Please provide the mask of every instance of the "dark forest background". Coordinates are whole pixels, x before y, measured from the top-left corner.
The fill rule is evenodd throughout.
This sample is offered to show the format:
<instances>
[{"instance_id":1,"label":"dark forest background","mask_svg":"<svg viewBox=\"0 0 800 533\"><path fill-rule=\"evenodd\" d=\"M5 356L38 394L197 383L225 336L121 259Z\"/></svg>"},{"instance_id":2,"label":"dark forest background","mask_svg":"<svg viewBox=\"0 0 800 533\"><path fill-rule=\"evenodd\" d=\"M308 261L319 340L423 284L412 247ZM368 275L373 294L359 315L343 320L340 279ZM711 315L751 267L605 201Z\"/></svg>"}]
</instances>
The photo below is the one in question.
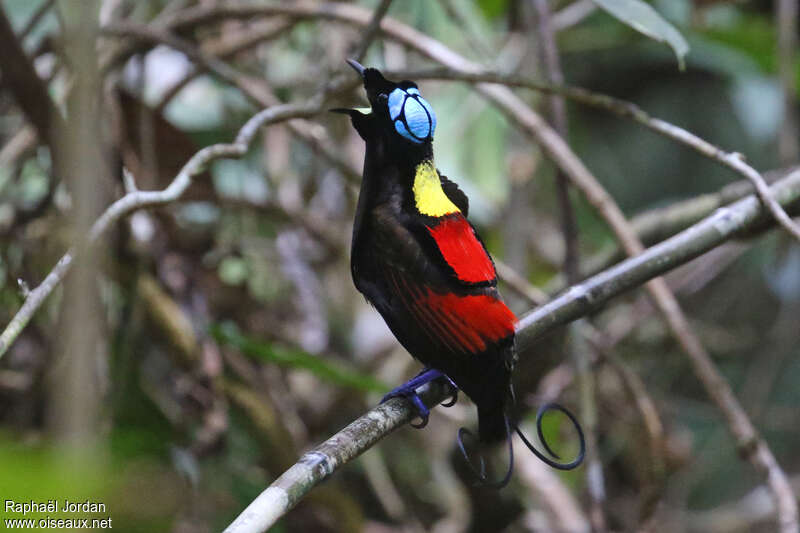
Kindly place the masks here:
<instances>
[{"instance_id":1,"label":"dark forest background","mask_svg":"<svg viewBox=\"0 0 800 533\"><path fill-rule=\"evenodd\" d=\"M384 23L410 26L492 72L546 82L560 69L564 82L625 100L730 152L739 152L770 181L784 175L798 162L797 93L797 1L655 0L649 4L691 49L680 61L670 44L648 37L589 0L400 0L345 3L362 23L276 11L247 17L224 16L176 22L194 10L241 4L219 0L2 0L0 83L0 327L5 327L70 246L82 251L92 223L113 201L134 190L164 190L198 149L232 141L243 124L260 109L282 103L308 103L325 94L318 111L264 128L242 158L218 158L203 168L179 199L123 217L77 263L0 356L0 499L88 499L106 503L116 531L219 531L304 452L374 406L385 392L420 370L350 282L349 243L364 146L346 119L327 108L365 105L363 92L343 59L364 52L362 63L392 72L425 71L440 66L399 39L367 29L375 8L387 5ZM454 445L458 426L475 427L474 408L464 396L450 409L437 408L425 430L400 429L318 487L270 531L278 532L641 531L699 532L776 531L775 508L763 477L741 455L727 423L645 291L636 289L589 315L599 336L593 344L577 339L574 328L560 328L520 357L516 389L529 423L543 399L556 399L577 413L592 436L589 464L572 472L556 472L519 450L513 483L501 492L472 489ZM621 259L614 234L578 189L569 188L574 238L565 240L563 202L559 202L559 173L547 153L477 89L477 83L427 77L418 84L439 117L434 147L438 167L470 196L470 216L496 259L549 296ZM793 485L800 488L800 243L779 228L727 242L665 276L697 336ZM562 135L650 245L750 190L742 176L689 148L614 113L566 99ZM545 428L566 456L577 447L568 422L553 416ZM553 102L544 92L513 88L528 106L553 120ZM520 315L534 307L515 284L500 283L507 302ZM256 6L326 6L315 2L249 2Z\"/></svg>"}]
</instances>

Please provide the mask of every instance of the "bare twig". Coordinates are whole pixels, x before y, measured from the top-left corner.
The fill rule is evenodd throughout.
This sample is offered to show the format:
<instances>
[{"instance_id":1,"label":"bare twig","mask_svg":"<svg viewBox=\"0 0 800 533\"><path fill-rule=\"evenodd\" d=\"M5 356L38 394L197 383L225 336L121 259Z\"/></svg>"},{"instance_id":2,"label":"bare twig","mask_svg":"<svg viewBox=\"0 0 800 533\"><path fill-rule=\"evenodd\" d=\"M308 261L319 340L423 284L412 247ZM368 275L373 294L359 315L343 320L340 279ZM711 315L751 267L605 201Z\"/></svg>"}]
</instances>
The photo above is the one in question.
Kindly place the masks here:
<instances>
[{"instance_id":1,"label":"bare twig","mask_svg":"<svg viewBox=\"0 0 800 533\"><path fill-rule=\"evenodd\" d=\"M36 129L40 138L46 141L55 155L58 145L58 132L63 131L64 126L62 118L49 95L45 83L37 74L32 63L25 52L4 11L0 9L0 48L3 52L0 56L0 70L3 74L2 79L2 84L9 89L27 118Z\"/></svg>"},{"instance_id":2,"label":"bare twig","mask_svg":"<svg viewBox=\"0 0 800 533\"><path fill-rule=\"evenodd\" d=\"M630 222L643 244L650 245L669 237L702 219L718 208L738 200L754 192L753 184L745 179L724 186L716 192L700 195L665 206L660 206L644 212L632 218ZM584 275L593 275L622 259L623 253L616 244L611 244L587 259L583 269ZM566 284L566 280L556 278L543 290L550 294L560 291ZM788 174L787 170L770 172L768 183L774 182L778 172L782 175Z\"/></svg>"},{"instance_id":3,"label":"bare twig","mask_svg":"<svg viewBox=\"0 0 800 533\"><path fill-rule=\"evenodd\" d=\"M604 474L598 450L597 430L598 420L596 394L596 382L590 361L590 353L592 349L586 340L583 331L591 325L586 318L582 318L570 325L569 347L574 363L580 398L580 413L586 441L586 464L585 479L590 500L589 513L589 519L594 533L601 533L607 531L604 507L606 496Z\"/></svg>"},{"instance_id":4,"label":"bare twig","mask_svg":"<svg viewBox=\"0 0 800 533\"><path fill-rule=\"evenodd\" d=\"M241 34L237 34L232 38L222 41L211 47L204 47L204 56L213 57L219 59L225 59L276 38L295 26L294 25L295 19L276 19L273 24L259 25ZM193 70L165 91L155 109L155 113L162 113L164 108L175 96L193 80L209 70L202 63L198 63Z\"/></svg>"},{"instance_id":5,"label":"bare twig","mask_svg":"<svg viewBox=\"0 0 800 533\"><path fill-rule=\"evenodd\" d=\"M414 409L403 399L395 398L377 406L320 445L304 454L297 463L278 478L247 507L225 531L225 533L250 533L266 531L279 518L298 503L312 488L331 475L339 468L365 451L391 432L412 420L416 415ZM431 408L447 398L448 388L434 381L422 389L420 395L424 403Z\"/></svg>"},{"instance_id":6,"label":"bare twig","mask_svg":"<svg viewBox=\"0 0 800 533\"><path fill-rule=\"evenodd\" d=\"M241 90L245 97L263 108L282 104L263 81L242 74L217 58L206 54L189 42L173 35L168 28L125 22L106 25L101 31L114 35L131 37L144 41L166 45L184 53L197 64L198 68L205 69ZM348 162L332 147L323 129L305 120L290 120L287 125L290 130L327 160L347 177L354 178L359 175L359 171ZM325 85L326 96L331 96L342 90L347 90L357 85L357 80L353 77L348 78L340 78L337 82Z\"/></svg>"},{"instance_id":7,"label":"bare twig","mask_svg":"<svg viewBox=\"0 0 800 533\"><path fill-rule=\"evenodd\" d=\"M556 173L556 181L557 195L561 217L562 230L565 246L564 271L569 284L579 280L579 268L578 245L575 215L569 198L569 181L560 168ZM531 0L537 16L537 34L541 59L549 82L555 84L563 84L564 79L554 33L552 26L550 9L547 0ZM550 122L557 133L563 138L567 139L567 119L565 101L560 95L552 94L548 98Z\"/></svg>"},{"instance_id":8,"label":"bare twig","mask_svg":"<svg viewBox=\"0 0 800 533\"><path fill-rule=\"evenodd\" d=\"M381 22L391 6L392 0L381 0L381 2L374 12L372 18L362 34L361 40L358 45L353 55L357 61L361 61L365 56L368 49L380 31L380 26Z\"/></svg>"},{"instance_id":9,"label":"bare twig","mask_svg":"<svg viewBox=\"0 0 800 533\"><path fill-rule=\"evenodd\" d=\"M797 503L791 495L785 475L769 450L738 403L729 386L713 364L708 354L693 333L674 296L662 280L655 279L647 283L647 288L682 348L689 356L696 374L717 406L722 411L742 453L765 477L776 498L780 528L785 532L797 532ZM489 83L477 82L475 89L497 105L506 116L534 139L605 219L629 255L634 256L643 252L644 248L613 199L558 134L552 130L540 116L527 106L507 87ZM180 18L171 23L192 25L221 16L285 15L303 17L323 17L360 26L368 25L370 12L349 4L297 4L262 6L241 4L221 6L201 7L183 12ZM385 34L435 61L456 71L478 74L482 69L451 50L440 42L406 25L385 17L380 25ZM745 163L733 154L720 160L741 167ZM778 220L791 222L782 210L778 209Z\"/></svg>"},{"instance_id":10,"label":"bare twig","mask_svg":"<svg viewBox=\"0 0 800 533\"><path fill-rule=\"evenodd\" d=\"M56 0L45 0L36 10L31 16L23 28L19 31L19 37L20 41L24 40L29 34L33 30L52 7Z\"/></svg>"},{"instance_id":11,"label":"bare twig","mask_svg":"<svg viewBox=\"0 0 800 533\"><path fill-rule=\"evenodd\" d=\"M29 125L18 130L0 150L0 167L7 167L17 160L20 156L26 152L36 144L37 136L34 128Z\"/></svg>"},{"instance_id":12,"label":"bare twig","mask_svg":"<svg viewBox=\"0 0 800 533\"><path fill-rule=\"evenodd\" d=\"M203 171L207 164L216 159L227 157L236 158L244 155L259 129L264 125L300 117L307 117L319 112L321 104L320 100L313 100L305 104L286 104L266 109L253 116L239 131L234 142L230 144L218 144L206 147L197 152L184 166L168 187L160 191L138 191L127 194L112 204L93 224L88 236L88 243L93 243L120 218L138 209L171 203L180 198L191 183L193 177ZM52 291L63 279L69 270L77 249L72 249L65 254L41 284L30 292L22 306L0 336L0 357L2 357Z\"/></svg>"},{"instance_id":13,"label":"bare twig","mask_svg":"<svg viewBox=\"0 0 800 533\"><path fill-rule=\"evenodd\" d=\"M546 502L546 511L552 523L552 528L548 530L564 533L587 533L591 532L591 527L580 506L573 495L559 478L558 474L531 454L520 454L515 461L521 482L525 484L533 497L537 500Z\"/></svg>"},{"instance_id":14,"label":"bare twig","mask_svg":"<svg viewBox=\"0 0 800 533\"><path fill-rule=\"evenodd\" d=\"M524 316L517 326L517 338L523 352L539 338L567 321L578 318L622 292L640 286L642 282L686 262L744 231L752 230L772 221L759 200L752 195L729 207L721 208L718 212L665 242L650 249L638 257L629 259L612 269L587 280L564 295ZM394 399L375 408L345 428L319 447L307 453L259 496L227 529L226 533L247 533L264 531L295 505L311 489L343 465L368 449L384 436L411 420L414 415L408 403ZM785 206L800 206L800 170L784 178L773 186L773 195ZM447 391L435 384L434 388L424 389L423 399L428 406L435 405L446 399Z\"/></svg>"},{"instance_id":15,"label":"bare twig","mask_svg":"<svg viewBox=\"0 0 800 533\"><path fill-rule=\"evenodd\" d=\"M755 196L751 195L728 206L719 208L711 215L672 237L623 262L572 287L563 294L521 317L517 335L518 349L523 352L532 347L538 339L555 327L565 324L584 315L616 295L639 286L647 280L664 273L699 256L722 243L765 223L768 214ZM774 196L783 206L790 206L796 211L800 211L800 171L794 171L774 184L771 189Z\"/></svg>"},{"instance_id":16,"label":"bare twig","mask_svg":"<svg viewBox=\"0 0 800 533\"><path fill-rule=\"evenodd\" d=\"M594 12L597 8L597 4L592 0L576 0L553 15L552 22L554 30L558 32L578 24Z\"/></svg>"},{"instance_id":17,"label":"bare twig","mask_svg":"<svg viewBox=\"0 0 800 533\"><path fill-rule=\"evenodd\" d=\"M765 524L775 512L774 502L770 497L767 487L759 486L737 500L708 510L691 512L687 517L687 532L692 533L734 533L757 530ZM796 495L800 498L800 476L794 474L790 481Z\"/></svg>"},{"instance_id":18,"label":"bare twig","mask_svg":"<svg viewBox=\"0 0 800 533\"><path fill-rule=\"evenodd\" d=\"M656 132L693 149L699 153L742 175L754 185L759 196L782 227L793 236L800 241L800 229L769 195L769 188L760 173L747 163L741 154L734 152L727 152L690 132L673 124L654 117L633 103L580 88L546 83L519 77L490 72L473 72L451 67L452 69L411 72L403 72L402 75L420 79L450 79L474 82L487 82L528 88L534 90L561 95L582 104L602 109L632 120Z\"/></svg>"},{"instance_id":19,"label":"bare twig","mask_svg":"<svg viewBox=\"0 0 800 533\"><path fill-rule=\"evenodd\" d=\"M779 154L782 165L795 164L800 154L800 141L798 141L797 84L796 72L798 41L798 18L800 11L797 0L777 0L775 12L775 24L778 30L778 70L783 93L783 121L780 129L778 141Z\"/></svg>"},{"instance_id":20,"label":"bare twig","mask_svg":"<svg viewBox=\"0 0 800 533\"><path fill-rule=\"evenodd\" d=\"M526 279L502 261L495 259L495 266L499 277L513 290L525 298L533 305L542 305L548 301L549 295L536 287L528 283Z\"/></svg>"},{"instance_id":21,"label":"bare twig","mask_svg":"<svg viewBox=\"0 0 800 533\"><path fill-rule=\"evenodd\" d=\"M570 325L568 335L571 341L567 344L575 367L581 406L580 410L586 441L586 460L585 479L590 500L589 519L594 533L601 533L607 530L604 510L605 496L605 485L603 469L597 448L597 402L595 377L589 360L591 348L584 338L581 330L590 326L588 319L583 318ZM556 173L556 189L561 217L562 231L565 246L564 271L568 284L576 283L580 278L577 233L575 216L569 195L569 180L560 167ZM531 0L537 19L537 42L547 81L554 84L563 84L564 80L547 0ZM568 138L566 108L564 98L551 93L548 97L550 123L563 140Z\"/></svg>"}]
</instances>

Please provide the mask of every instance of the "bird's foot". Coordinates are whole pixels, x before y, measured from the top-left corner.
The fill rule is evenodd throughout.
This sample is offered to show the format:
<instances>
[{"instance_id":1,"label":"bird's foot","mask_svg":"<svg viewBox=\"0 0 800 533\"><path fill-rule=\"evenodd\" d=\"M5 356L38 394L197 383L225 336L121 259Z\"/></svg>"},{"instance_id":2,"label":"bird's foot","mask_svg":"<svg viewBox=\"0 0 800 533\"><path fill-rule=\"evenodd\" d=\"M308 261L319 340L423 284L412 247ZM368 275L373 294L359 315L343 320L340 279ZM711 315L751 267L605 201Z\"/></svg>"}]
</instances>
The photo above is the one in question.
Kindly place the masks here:
<instances>
[{"instance_id":1,"label":"bird's foot","mask_svg":"<svg viewBox=\"0 0 800 533\"><path fill-rule=\"evenodd\" d=\"M416 428L422 428L427 425L430 413L429 408L423 403L416 390L423 385L440 378L444 378L453 389L452 397L442 406L449 407L455 404L457 400L458 389L453 381L439 370L426 368L416 376L400 386L395 388L382 398L381 403L383 403L394 397L403 397L409 399L416 410L421 422L411 425Z\"/></svg>"}]
</instances>

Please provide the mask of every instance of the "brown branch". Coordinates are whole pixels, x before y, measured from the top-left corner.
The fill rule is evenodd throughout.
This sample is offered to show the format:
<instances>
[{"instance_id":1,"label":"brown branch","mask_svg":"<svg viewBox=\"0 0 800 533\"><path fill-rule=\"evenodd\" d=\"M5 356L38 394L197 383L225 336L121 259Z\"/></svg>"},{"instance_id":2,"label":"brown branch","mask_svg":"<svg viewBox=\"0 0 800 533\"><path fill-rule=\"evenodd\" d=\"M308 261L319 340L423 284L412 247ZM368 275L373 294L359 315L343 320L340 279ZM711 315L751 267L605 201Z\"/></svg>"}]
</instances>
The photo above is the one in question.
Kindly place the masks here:
<instances>
[{"instance_id":1,"label":"brown branch","mask_svg":"<svg viewBox=\"0 0 800 533\"><path fill-rule=\"evenodd\" d=\"M353 54L354 58L358 61L362 61L365 56L368 49L380 31L380 26L381 22L386 15L391 5L392 0L381 0L381 2L375 10L369 23L363 33L360 41Z\"/></svg>"},{"instance_id":2,"label":"brown branch","mask_svg":"<svg viewBox=\"0 0 800 533\"><path fill-rule=\"evenodd\" d=\"M797 532L797 504L792 495L786 476L742 409L727 383L714 366L708 354L694 335L674 296L661 279L655 279L647 283L648 289L682 348L689 356L695 372L711 398L722 412L745 458L765 477L776 499L780 527L783 532ZM628 254L632 256L640 254L644 248L615 202L556 132L551 129L541 117L527 106L507 87L494 84L478 82L475 89L493 102L509 119L532 137L580 190L608 223ZM369 23L371 12L349 4L312 4L304 3L265 6L240 4L203 6L185 11L171 21L175 26L196 24L223 16L287 15L306 18L322 17L363 27ZM453 70L468 73L480 73L482 69L451 50L440 42L404 24L385 17L381 23L381 28L386 35L425 56ZM731 153L730 157L717 159L741 168L744 162ZM718 150L706 142L714 154Z\"/></svg>"},{"instance_id":3,"label":"brown branch","mask_svg":"<svg viewBox=\"0 0 800 533\"><path fill-rule=\"evenodd\" d=\"M562 230L565 246L564 265L563 269L569 284L575 282L580 278L578 252L577 227L574 210L570 201L568 179L559 168L556 173L556 188L562 226ZM551 21L551 14L547 0L532 0L532 4L536 12L537 18L537 32L540 54L548 82L555 84L563 84L564 79L554 33ZM560 95L551 94L548 98L550 122L557 133L563 138L567 139L567 119L565 101Z\"/></svg>"},{"instance_id":4,"label":"brown branch","mask_svg":"<svg viewBox=\"0 0 800 533\"><path fill-rule=\"evenodd\" d=\"M585 315L597 306L624 291L639 286L643 281L686 262L744 231L754 229L765 222L770 223L763 207L755 197L751 196L710 217L666 242L652 248L640 257L630 259L608 271L584 282L574 290L529 313L517 324L516 336L523 345L527 346L565 322ZM227 533L251 533L265 531L294 506L314 487L348 462L368 449L388 434L411 420L415 415L411 403L393 399L371 410L319 446L303 455L298 462L285 472L254 500L226 530ZM797 205L800 200L800 171L785 178L774 186L775 195L785 205ZM421 391L425 404L430 407L446 400L449 392L435 381Z\"/></svg>"},{"instance_id":5,"label":"brown branch","mask_svg":"<svg viewBox=\"0 0 800 533\"><path fill-rule=\"evenodd\" d=\"M20 40L16 35L4 11L0 9L0 70L3 74L0 83L10 91L27 118L37 131L40 138L45 140L55 155L59 142L59 132L64 131L63 120L48 93L46 85L37 74L32 63L22 47Z\"/></svg>"},{"instance_id":6,"label":"brown branch","mask_svg":"<svg viewBox=\"0 0 800 533\"><path fill-rule=\"evenodd\" d=\"M606 493L603 469L597 447L597 411L596 380L589 360L591 348L584 338L583 330L592 324L586 317L569 326L568 346L576 373L586 445L586 461L585 478L590 501L589 510L589 520L595 533L603 533L607 530L604 507ZM577 232L575 215L569 196L569 180L560 167L556 173L556 190L560 213L565 250L563 269L569 285L580 279ZM547 81L553 84L563 84L564 79L552 24L548 0L532 0L531 4L536 14L538 46ZM549 106L549 120L555 131L564 139L568 139L566 107L563 96L550 94L547 99Z\"/></svg>"},{"instance_id":7,"label":"brown branch","mask_svg":"<svg viewBox=\"0 0 800 533\"><path fill-rule=\"evenodd\" d=\"M779 154L782 165L795 164L800 154L800 141L798 141L797 82L797 75L796 71L798 42L798 18L800 11L797 0L776 0L775 21L778 31L777 51L779 76L783 93L783 119L779 133L778 142Z\"/></svg>"},{"instance_id":8,"label":"brown branch","mask_svg":"<svg viewBox=\"0 0 800 533\"><path fill-rule=\"evenodd\" d=\"M745 162L743 155L735 152L727 152L690 132L666 121L653 117L635 104L613 97L597 93L581 88L551 84L516 76L500 74L493 72L474 72L451 67L451 69L401 73L415 79L448 79L464 81L493 83L511 87L522 87L543 92L561 95L582 104L598 108L632 120L664 136L689 147L746 178L754 185L759 196L782 227L800 242L800 227L791 220L770 195L768 186L759 172Z\"/></svg>"},{"instance_id":9,"label":"brown branch","mask_svg":"<svg viewBox=\"0 0 800 533\"><path fill-rule=\"evenodd\" d=\"M56 0L45 0L36 10L31 16L19 33L19 38L20 42L26 38L29 34L39 23L52 7Z\"/></svg>"},{"instance_id":10,"label":"brown branch","mask_svg":"<svg viewBox=\"0 0 800 533\"><path fill-rule=\"evenodd\" d=\"M233 38L221 41L212 46L203 46L203 55L219 59L226 59L258 45L262 44L278 37L294 27L296 21L292 19L278 19L275 23L252 28L242 34L238 34ZM165 106L184 88L193 80L209 70L204 64L197 64L193 70L165 91L155 109L155 113L162 113Z\"/></svg>"},{"instance_id":11,"label":"brown branch","mask_svg":"<svg viewBox=\"0 0 800 533\"><path fill-rule=\"evenodd\" d=\"M211 161L225 157L239 158L244 155L256 134L262 126L299 117L307 117L319 112L322 105L320 98L304 104L286 104L266 109L253 116L240 130L234 142L230 144L217 144L201 149L187 162L168 187L160 191L132 191L115 202L95 221L88 235L87 244L92 244L119 219L136 210L171 203L180 198L191 183L194 176L202 172ZM27 296L22 306L0 335L0 358L4 355L45 300L68 273L76 254L81 252L81 246L67 252L39 286L32 290Z\"/></svg>"},{"instance_id":12,"label":"brown branch","mask_svg":"<svg viewBox=\"0 0 800 533\"><path fill-rule=\"evenodd\" d=\"M221 60L206 54L191 43L172 34L169 27L146 25L129 22L108 24L100 31L114 35L128 37L152 43L164 44L184 53L201 68L205 69L241 90L244 96L260 107L269 107L283 104L263 81L240 73ZM347 177L354 179L360 174L359 170L346 161L334 147L323 130L319 126L304 120L296 119L288 122L287 126L290 130ZM353 77L340 79L325 86L326 97L350 89L359 83Z\"/></svg>"}]
</instances>

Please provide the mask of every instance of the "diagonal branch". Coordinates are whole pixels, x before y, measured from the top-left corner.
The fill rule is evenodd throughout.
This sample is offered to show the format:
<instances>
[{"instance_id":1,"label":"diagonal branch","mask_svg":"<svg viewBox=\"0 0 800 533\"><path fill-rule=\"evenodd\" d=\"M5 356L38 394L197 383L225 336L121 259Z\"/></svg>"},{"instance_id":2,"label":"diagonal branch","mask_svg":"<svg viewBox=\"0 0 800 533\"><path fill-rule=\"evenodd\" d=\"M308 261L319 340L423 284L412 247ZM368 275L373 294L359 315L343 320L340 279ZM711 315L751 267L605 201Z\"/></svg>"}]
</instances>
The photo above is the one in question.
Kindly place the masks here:
<instances>
[{"instance_id":1,"label":"diagonal branch","mask_svg":"<svg viewBox=\"0 0 800 533\"><path fill-rule=\"evenodd\" d=\"M792 221L770 195L768 186L759 172L747 163L741 154L734 152L727 152L683 128L652 116L635 104L624 100L578 87L543 82L523 77L492 72L467 72L457 69L433 69L424 71L388 73L418 79L446 79L473 82L495 83L510 87L520 87L562 96L581 104L601 109L632 120L659 134L685 145L705 156L743 176L753 184L760 198L783 228L800 241L800 227Z\"/></svg>"},{"instance_id":2,"label":"diagonal branch","mask_svg":"<svg viewBox=\"0 0 800 533\"><path fill-rule=\"evenodd\" d=\"M670 238L572 287L561 295L521 317L517 332L518 349L523 352L530 349L538 340L554 328L586 315L613 297L639 286L649 280L665 273L705 253L728 240L749 232L770 222L768 213L756 196L750 195L731 205L719 208L714 213ZM771 188L771 192L781 205L800 213L800 169L777 181Z\"/></svg>"},{"instance_id":3,"label":"diagonal branch","mask_svg":"<svg viewBox=\"0 0 800 533\"><path fill-rule=\"evenodd\" d=\"M553 301L524 315L517 326L517 338L523 350L539 338L565 323L585 315L617 295L640 286L645 281L687 262L726 241L774 222L756 197L752 195L730 206L722 208L712 215L668 240L649 249L639 257L628 259L617 266L587 280ZM259 533L265 531L300 501L305 494L339 468L371 447L384 437L413 418L415 412L408 403L399 399L394 399L371 410L322 444L307 453L254 500L227 529L224 533ZM772 192L781 205L800 211L800 171L795 171L772 186ZM439 385L424 390L422 397L426 405L431 407L445 400L449 392Z\"/></svg>"},{"instance_id":4,"label":"diagonal branch","mask_svg":"<svg viewBox=\"0 0 800 533\"><path fill-rule=\"evenodd\" d=\"M786 533L798 531L798 510L785 474L739 404L728 384L715 367L709 355L692 331L675 297L661 278L647 282L647 289L681 347L689 357L695 373L711 398L722 412L742 454L765 478L776 500L780 530ZM635 256L643 252L644 248L621 211L612 198L565 142L542 118L522 101L507 87L496 84L478 82L475 89L496 105L508 118L533 139L600 213L630 256ZM295 16L301 18L324 18L329 21L337 21L364 27L370 23L372 12L350 4L297 2L289 5L230 4L203 6L186 10L165 24L175 28L184 25L190 26L217 19L221 16L244 17L271 15ZM482 72L480 66L464 58L441 43L409 26L385 17L380 24L382 32L420 54L454 70L472 73Z\"/></svg>"},{"instance_id":5,"label":"diagonal branch","mask_svg":"<svg viewBox=\"0 0 800 533\"><path fill-rule=\"evenodd\" d=\"M277 479L265 490L226 528L224 533L249 533L266 531L282 516L297 504L311 489L330 476L342 466L360 455L390 433L409 422L417 415L404 399L394 398L369 411L320 445L307 452L288 470ZM420 392L420 397L429 408L443 402L451 392L449 388L437 382L430 382Z\"/></svg>"},{"instance_id":6,"label":"diagonal branch","mask_svg":"<svg viewBox=\"0 0 800 533\"><path fill-rule=\"evenodd\" d=\"M63 131L64 127L63 120L48 93L46 84L37 74L31 61L25 52L4 11L0 9L0 68L3 75L1 83L10 91L27 118L37 131L40 138L45 140L55 155L58 145L58 132Z\"/></svg>"},{"instance_id":7,"label":"diagonal branch","mask_svg":"<svg viewBox=\"0 0 800 533\"><path fill-rule=\"evenodd\" d=\"M88 236L88 244L94 244L117 220L138 209L171 203L180 198L191 183L194 176L200 173L213 160L225 157L234 158L242 157L246 153L251 142L261 127L268 124L300 117L307 117L319 112L322 104L321 100L316 99L304 104L285 104L266 109L253 116L239 131L234 142L229 144L218 144L206 147L196 153L184 166L168 187L160 191L134 191L127 194L112 204L93 224ZM0 335L0 358L3 356L47 298L63 279L69 271L75 256L82 251L80 247L75 247L66 253L38 287L30 291L21 307Z\"/></svg>"},{"instance_id":8,"label":"diagonal branch","mask_svg":"<svg viewBox=\"0 0 800 533\"><path fill-rule=\"evenodd\" d=\"M369 24L363 33L361 40L352 56L359 62L363 60L369 47L372 43L380 31L380 25L382 20L386 15L391 5L392 0L382 0L379 6L375 9Z\"/></svg>"}]
</instances>

